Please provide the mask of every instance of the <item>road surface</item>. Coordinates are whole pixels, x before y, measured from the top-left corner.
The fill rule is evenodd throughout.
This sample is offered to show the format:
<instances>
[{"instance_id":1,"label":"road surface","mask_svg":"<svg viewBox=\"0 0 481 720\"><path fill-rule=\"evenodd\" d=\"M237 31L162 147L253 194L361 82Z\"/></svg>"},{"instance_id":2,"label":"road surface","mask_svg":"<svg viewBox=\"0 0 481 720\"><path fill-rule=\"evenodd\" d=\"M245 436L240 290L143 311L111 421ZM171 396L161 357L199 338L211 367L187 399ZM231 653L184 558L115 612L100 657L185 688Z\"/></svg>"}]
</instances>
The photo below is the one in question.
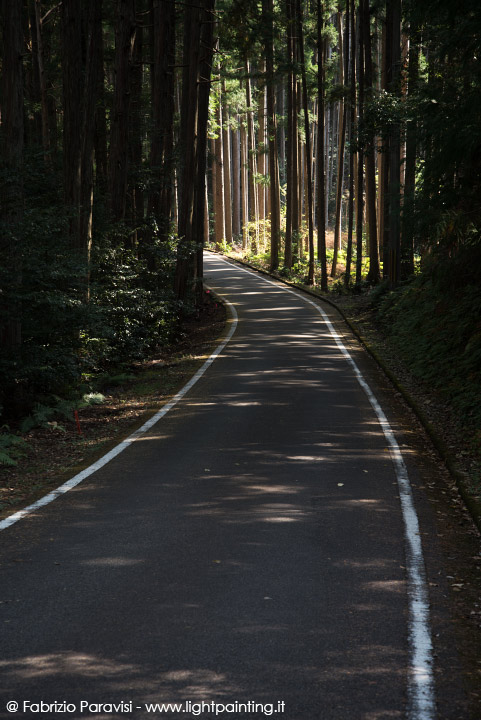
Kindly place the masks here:
<instances>
[{"instance_id":1,"label":"road surface","mask_svg":"<svg viewBox=\"0 0 481 720\"><path fill-rule=\"evenodd\" d=\"M422 565L413 571L413 561L393 449L369 398L318 308L298 295L211 255L206 256L206 283L234 305L239 318L235 333L217 358L184 397L161 420L73 490L0 533L1 690L0 717L105 718L202 717L263 718L272 715L291 720L434 719L436 692L430 673L431 631ZM180 703L179 709L148 708L149 703Z\"/></svg>"}]
</instances>

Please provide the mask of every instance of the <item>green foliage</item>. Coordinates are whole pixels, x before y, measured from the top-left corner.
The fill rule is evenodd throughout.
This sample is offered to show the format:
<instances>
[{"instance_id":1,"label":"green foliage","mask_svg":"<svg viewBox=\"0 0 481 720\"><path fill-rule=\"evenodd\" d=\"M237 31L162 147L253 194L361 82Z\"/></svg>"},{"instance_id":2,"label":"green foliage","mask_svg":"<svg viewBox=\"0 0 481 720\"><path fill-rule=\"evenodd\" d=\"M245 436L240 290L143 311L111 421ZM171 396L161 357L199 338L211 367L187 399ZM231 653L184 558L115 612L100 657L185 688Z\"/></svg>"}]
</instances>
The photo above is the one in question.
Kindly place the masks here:
<instances>
[{"instance_id":1,"label":"green foliage","mask_svg":"<svg viewBox=\"0 0 481 720\"><path fill-rule=\"evenodd\" d=\"M12 467L17 465L17 461L26 454L26 441L22 438L9 432L7 426L4 426L0 434L0 466L8 466Z\"/></svg>"},{"instance_id":2,"label":"green foliage","mask_svg":"<svg viewBox=\"0 0 481 720\"><path fill-rule=\"evenodd\" d=\"M170 244L156 240L155 228L145 228L143 232L150 233L151 241L148 254L140 257L134 248L126 248L124 244L118 244L117 236L113 234L100 238L92 258L91 287L89 321L82 335L82 359L85 371L102 371L111 366L117 366L125 360L140 359L156 347L167 343L171 338L178 320L179 307L171 289L173 272L175 267L175 237Z\"/></svg>"},{"instance_id":3,"label":"green foliage","mask_svg":"<svg viewBox=\"0 0 481 720\"><path fill-rule=\"evenodd\" d=\"M0 223L2 243L6 249L15 242L16 256L4 252L5 261L0 268L0 283L5 310L3 321L6 325L18 323L21 328L21 348L7 344L0 348L0 372L4 379L0 400L8 412L14 394L20 389L30 398L67 387L74 382L78 374L78 361L76 355L79 348L78 332L85 319L86 310L82 300L84 271L77 259L71 256L66 239L67 216L57 207L26 209L22 220L15 225Z\"/></svg>"},{"instance_id":4,"label":"green foliage","mask_svg":"<svg viewBox=\"0 0 481 720\"><path fill-rule=\"evenodd\" d=\"M87 407L91 405L102 405L105 401L105 396L100 393L91 392L93 393L88 393L83 395L82 400L81 407Z\"/></svg>"},{"instance_id":5,"label":"green foliage","mask_svg":"<svg viewBox=\"0 0 481 720\"><path fill-rule=\"evenodd\" d=\"M442 396L458 411L460 417L475 428L481 429L481 406L479 402L481 386L481 293L478 285L469 285L450 293L441 292L432 279L421 277L395 291L389 291L387 286L377 290L376 300L379 305L379 316L393 343L415 376L437 389Z\"/></svg>"},{"instance_id":6,"label":"green foliage","mask_svg":"<svg viewBox=\"0 0 481 720\"><path fill-rule=\"evenodd\" d=\"M93 376L127 359L142 358L154 348L169 341L177 326L179 307L171 289L176 257L176 240L173 236L169 242L161 242L154 222L138 230L151 239L142 257L131 241L132 229L125 227L111 228L96 208L97 231L90 266L90 294L86 301L87 269L83 261L72 252L69 236L70 217L56 197L54 189L43 181L43 194L32 182L31 201L15 224L0 219L0 249L4 260L0 267L0 279L2 312L0 332L17 325L21 331L21 344L7 343L0 344L0 413L12 422L24 418L23 431L39 425L45 427L62 411L55 397L76 399L82 374ZM38 177L36 166L33 162L32 175ZM35 193L47 201L41 204Z\"/></svg>"},{"instance_id":7,"label":"green foliage","mask_svg":"<svg viewBox=\"0 0 481 720\"><path fill-rule=\"evenodd\" d=\"M43 402L36 402L30 415L22 420L20 428L23 433L29 432L33 428L40 427L46 429L65 431L64 425L59 424L58 419L62 419L68 421L72 420L74 411L77 406L76 402L53 395L48 400L48 405Z\"/></svg>"}]
</instances>

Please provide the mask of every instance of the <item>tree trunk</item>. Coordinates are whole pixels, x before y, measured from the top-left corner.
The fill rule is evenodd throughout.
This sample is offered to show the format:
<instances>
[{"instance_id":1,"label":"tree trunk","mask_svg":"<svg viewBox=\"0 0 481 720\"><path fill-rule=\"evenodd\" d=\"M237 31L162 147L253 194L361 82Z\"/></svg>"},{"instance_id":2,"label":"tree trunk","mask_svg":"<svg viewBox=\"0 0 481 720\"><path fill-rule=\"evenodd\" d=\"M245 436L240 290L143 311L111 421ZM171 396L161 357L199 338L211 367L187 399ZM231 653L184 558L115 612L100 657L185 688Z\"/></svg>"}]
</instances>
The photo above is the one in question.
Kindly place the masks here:
<instances>
[{"instance_id":1,"label":"tree trunk","mask_svg":"<svg viewBox=\"0 0 481 720\"><path fill-rule=\"evenodd\" d=\"M241 235L241 213L240 209L241 203L241 173L240 150L240 128L238 127L233 131L232 140L232 160L233 170L232 174L233 178L233 190L232 194L233 198L233 234L236 239Z\"/></svg>"},{"instance_id":2,"label":"tree trunk","mask_svg":"<svg viewBox=\"0 0 481 720\"><path fill-rule=\"evenodd\" d=\"M303 26L301 0L297 0L297 5L299 41L300 58L302 79L302 100L304 112L306 162L305 167L307 191L307 206L306 210L308 230L309 246L308 285L314 285L314 248L313 225L313 202L312 187L311 164L311 138L307 90L306 69L305 64Z\"/></svg>"},{"instance_id":3,"label":"tree trunk","mask_svg":"<svg viewBox=\"0 0 481 720\"><path fill-rule=\"evenodd\" d=\"M318 130L317 174L318 240L318 261L321 267L321 290L327 293L328 285L326 247L326 214L325 197L326 193L325 172L325 105L324 98L325 94L324 87L324 44L322 33L324 21L323 16L323 0L317 0L317 28L318 62L317 87L318 93L318 112L317 116Z\"/></svg>"},{"instance_id":4,"label":"tree trunk","mask_svg":"<svg viewBox=\"0 0 481 720\"><path fill-rule=\"evenodd\" d=\"M252 234L251 249L255 254L258 249L259 241L258 210L256 180L257 170L254 122L252 106L252 97L249 60L247 58L245 62L246 78L246 93L247 115L248 160L249 208L249 218Z\"/></svg>"},{"instance_id":5,"label":"tree trunk","mask_svg":"<svg viewBox=\"0 0 481 720\"><path fill-rule=\"evenodd\" d=\"M225 224L225 239L227 243L231 244L233 235L232 224L232 203L231 180L231 154L230 131L228 120L228 112L226 98L225 82L223 82L222 95L222 150L224 177L224 202Z\"/></svg>"},{"instance_id":6,"label":"tree trunk","mask_svg":"<svg viewBox=\"0 0 481 720\"><path fill-rule=\"evenodd\" d=\"M295 106L294 91L294 72L293 68L294 64L294 34L292 26L292 0L286 0L287 36L287 62L289 66L287 81L287 131L286 154L286 220L284 266L287 269L292 269L293 218L294 188L294 145L297 145L297 137L294 139L294 112L293 107Z\"/></svg>"},{"instance_id":7,"label":"tree trunk","mask_svg":"<svg viewBox=\"0 0 481 720\"><path fill-rule=\"evenodd\" d=\"M212 63L213 47L213 24L214 0L202 0L202 5L186 5L185 12L183 48L183 74L180 129L180 147L184 162L181 170L179 195L178 228L179 241L174 286L174 290L178 299L183 301L187 294L189 283L197 276L197 301L201 293L202 261L196 244L202 244L204 229L206 154L207 142L208 103L210 90L210 67Z\"/></svg>"},{"instance_id":8,"label":"tree trunk","mask_svg":"<svg viewBox=\"0 0 481 720\"><path fill-rule=\"evenodd\" d=\"M179 171L178 245L176 269L174 281L174 292L179 300L184 300L187 294L190 279L194 277L195 265L195 249L193 245L193 221L196 168L198 108L198 74L200 55L200 35L202 14L202 5L186 5L184 14L182 95L180 106L180 135L179 139L180 151L183 162Z\"/></svg>"},{"instance_id":9,"label":"tree trunk","mask_svg":"<svg viewBox=\"0 0 481 720\"><path fill-rule=\"evenodd\" d=\"M270 194L270 222L271 226L270 247L270 270L277 270L279 263L280 231L280 208L279 175L277 140L276 113L274 77L273 17L273 0L263 0L262 6L264 19L267 29L265 44L267 106L267 127Z\"/></svg>"},{"instance_id":10,"label":"tree trunk","mask_svg":"<svg viewBox=\"0 0 481 720\"><path fill-rule=\"evenodd\" d=\"M22 249L16 237L19 233L19 224L22 220L24 208L23 169L24 137L24 107L23 62L24 42L22 24L22 3L3 0L1 7L4 32L3 43L1 98L2 144L0 156L1 183L0 208L1 221L11 230L0 237L0 248L4 267L9 269L10 282L10 292L0 292L0 342L12 362L19 362L22 343L21 305L18 299L22 284ZM0 389L0 400L10 414L21 417L26 399L22 388L18 384L13 387Z\"/></svg>"},{"instance_id":11,"label":"tree trunk","mask_svg":"<svg viewBox=\"0 0 481 720\"><path fill-rule=\"evenodd\" d=\"M130 95L130 79L132 60L133 43L135 32L135 0L118 0L115 33L115 73L113 107L111 117L109 176L110 207L112 219L119 222L125 218L127 190L128 156L128 139Z\"/></svg>"},{"instance_id":12,"label":"tree trunk","mask_svg":"<svg viewBox=\"0 0 481 720\"><path fill-rule=\"evenodd\" d=\"M348 8L347 12L349 13L351 30L350 57L350 97L349 120L350 137L351 145L354 139L355 123L356 97L356 77L355 73L356 41L355 14L355 4L354 0L349 0ZM355 180L355 154L351 146L349 162L349 189L348 212L348 232L346 256L345 286L349 287L351 276L352 250L353 244L354 208Z\"/></svg>"},{"instance_id":13,"label":"tree trunk","mask_svg":"<svg viewBox=\"0 0 481 720\"><path fill-rule=\"evenodd\" d=\"M198 91L197 151L194 196L193 225L193 237L197 245L196 280L196 304L199 308L203 301L203 253L204 245L208 238L208 217L207 220L207 233L205 229L205 222L207 214L207 179L206 175L207 165L207 144L209 105L211 82L212 63L214 50L215 0L206 0L201 30Z\"/></svg>"},{"instance_id":14,"label":"tree trunk","mask_svg":"<svg viewBox=\"0 0 481 720\"><path fill-rule=\"evenodd\" d=\"M132 170L133 179L129 191L129 219L133 231L131 237L132 246L136 248L143 238L144 212L144 194L141 182L137 180L142 170L142 153L143 129L142 106L143 60L144 46L143 37L144 29L141 22L142 3L137 0L139 6L139 12L133 47L131 75L131 93L129 127L129 165Z\"/></svg>"},{"instance_id":15,"label":"tree trunk","mask_svg":"<svg viewBox=\"0 0 481 720\"><path fill-rule=\"evenodd\" d=\"M214 208L215 226L215 236L216 250L220 248L226 238L225 216L224 177L223 144L222 141L223 128L222 117L222 106L219 98L219 102L216 109L217 136L214 141L214 153L213 162L215 166Z\"/></svg>"},{"instance_id":16,"label":"tree trunk","mask_svg":"<svg viewBox=\"0 0 481 720\"><path fill-rule=\"evenodd\" d=\"M401 256L400 247L400 127L398 123L394 123L390 132L389 159L390 166L389 171L389 279L393 286L397 285L400 279ZM391 91L396 95L400 95L401 67L401 0L387 0L388 16L388 21L391 25L391 36L390 71L388 79Z\"/></svg>"},{"instance_id":17,"label":"tree trunk","mask_svg":"<svg viewBox=\"0 0 481 720\"><path fill-rule=\"evenodd\" d=\"M357 169L357 206L356 229L356 286L360 287L362 279L363 234L363 223L364 207L363 192L364 188L363 167L363 163L364 149L363 144L359 142ZM358 111L359 123L362 125L364 109L364 42L362 28L362 14L360 11L359 16L358 81L359 94L358 99Z\"/></svg>"},{"instance_id":18,"label":"tree trunk","mask_svg":"<svg viewBox=\"0 0 481 720\"><path fill-rule=\"evenodd\" d=\"M151 68L152 86L152 137L150 151L150 165L153 178L152 188L149 194L147 214L154 219L159 229L159 238L163 243L168 240L171 228L171 219L174 189L174 120L175 98L175 4L167 0L154 0L152 8L153 44L153 62Z\"/></svg>"},{"instance_id":19,"label":"tree trunk","mask_svg":"<svg viewBox=\"0 0 481 720\"><path fill-rule=\"evenodd\" d=\"M413 119L408 125L406 135L406 151L402 230L402 276L407 277L414 273L414 241L413 222L414 210L417 143L417 124ZM409 96L416 91L419 77L419 34L416 26L412 26L410 36L408 79L408 90Z\"/></svg>"},{"instance_id":20,"label":"tree trunk","mask_svg":"<svg viewBox=\"0 0 481 720\"><path fill-rule=\"evenodd\" d=\"M294 185L296 189L295 196L297 207L297 225L298 231L294 239L293 248L293 259L294 263L298 263L299 253L299 245L302 244L302 235L303 197L303 145L301 136L298 127L299 120L302 108L302 99L301 82L296 82L296 110L297 154L296 159L297 161L295 181Z\"/></svg>"},{"instance_id":21,"label":"tree trunk","mask_svg":"<svg viewBox=\"0 0 481 720\"><path fill-rule=\"evenodd\" d=\"M278 135L276 139L279 149L279 162L280 182L282 178L282 183L285 183L286 179L286 142L285 123L281 123L278 127ZM285 93L285 86L283 82L280 82L277 88L276 96L277 96L278 115L283 118L284 118L286 112Z\"/></svg>"},{"instance_id":22,"label":"tree trunk","mask_svg":"<svg viewBox=\"0 0 481 720\"><path fill-rule=\"evenodd\" d=\"M244 252L248 250L249 240L248 221L249 223L249 201L248 178L248 155L247 132L245 124L241 122L240 131L241 157L242 196L242 243Z\"/></svg>"},{"instance_id":23,"label":"tree trunk","mask_svg":"<svg viewBox=\"0 0 481 720\"><path fill-rule=\"evenodd\" d=\"M43 37L41 11L41 0L35 0L35 13L37 44L37 56L41 104L42 132L42 142L44 153L45 163L47 167L51 167L49 116L47 94L47 88L44 64Z\"/></svg>"},{"instance_id":24,"label":"tree trunk","mask_svg":"<svg viewBox=\"0 0 481 720\"><path fill-rule=\"evenodd\" d=\"M258 107L258 138L257 143L258 149L257 172L264 179L267 173L266 136L266 89L261 80L261 86L258 91L258 99L257 103ZM266 241L266 225L265 221L266 215L266 203L265 182L263 181L257 184L258 196L258 208L260 228L260 235L262 239L262 244L265 249ZM265 76L265 58L261 62L260 72Z\"/></svg>"},{"instance_id":25,"label":"tree trunk","mask_svg":"<svg viewBox=\"0 0 481 720\"><path fill-rule=\"evenodd\" d=\"M378 242L376 216L376 188L374 142L374 137L369 142L365 152L366 172L366 194L367 216L369 235L369 249L370 265L367 279L371 284L379 283L380 277ZM361 0L362 7L361 20L363 31L365 58L365 74L364 81L366 94L369 100L372 96L373 84L372 57L370 23L370 11L369 0Z\"/></svg>"},{"instance_id":26,"label":"tree trunk","mask_svg":"<svg viewBox=\"0 0 481 720\"><path fill-rule=\"evenodd\" d=\"M338 114L335 111L334 103L331 102L328 113L328 123L326 131L326 152L327 184L327 188L325 200L325 204L326 230L329 225L329 203L332 192L334 165L334 148L336 143Z\"/></svg>"},{"instance_id":27,"label":"tree trunk","mask_svg":"<svg viewBox=\"0 0 481 720\"><path fill-rule=\"evenodd\" d=\"M333 258L331 270L331 277L336 277L337 271L337 263L340 244L341 224L341 214L342 194L344 174L344 157L346 126L346 103L341 99L339 106L339 137L338 146L337 169L336 199ZM342 13L338 12L339 36L339 74L340 84L344 85L344 56L343 43Z\"/></svg>"},{"instance_id":28,"label":"tree trunk","mask_svg":"<svg viewBox=\"0 0 481 720\"><path fill-rule=\"evenodd\" d=\"M382 233L380 243L382 247L383 269L383 278L389 278L389 207L390 203L389 198L389 176L390 172L389 167L389 137L386 138L381 156L381 171L379 183L380 189L381 219L380 224ZM392 29L392 22L389 11L383 25L382 41L383 47L383 59L381 73L381 81L382 89L388 92L390 72L392 43L391 39Z\"/></svg>"},{"instance_id":29,"label":"tree trunk","mask_svg":"<svg viewBox=\"0 0 481 720\"><path fill-rule=\"evenodd\" d=\"M70 212L69 233L72 250L78 255L83 263L87 263L87 249L83 247L80 230L81 183L83 112L81 106L83 94L82 90L83 85L82 40L81 4L80 0L62 0L62 44L63 96L63 149L64 193L65 203Z\"/></svg>"},{"instance_id":30,"label":"tree trunk","mask_svg":"<svg viewBox=\"0 0 481 720\"><path fill-rule=\"evenodd\" d=\"M95 163L95 180L97 188L103 193L106 189L107 185L108 162L107 157L107 128L105 102L104 52L103 47L102 16L103 0L98 0L95 4L96 19L93 30L95 34L94 43L98 50L95 56L97 64L94 70L94 80L96 84L96 95L97 101L95 111L94 145Z\"/></svg>"},{"instance_id":31,"label":"tree trunk","mask_svg":"<svg viewBox=\"0 0 481 720\"><path fill-rule=\"evenodd\" d=\"M82 115L83 125L82 130L80 194L80 233L79 244L82 249L87 267L87 281L86 298L89 294L89 269L92 240L93 206L94 166L94 146L95 112L97 101L98 82L97 78L100 48L98 42L101 37L100 31L102 19L98 4L93 0L83 4L86 20L87 35L85 39L86 55L83 65L84 69L84 80L83 99L80 103L79 111Z\"/></svg>"}]
</instances>

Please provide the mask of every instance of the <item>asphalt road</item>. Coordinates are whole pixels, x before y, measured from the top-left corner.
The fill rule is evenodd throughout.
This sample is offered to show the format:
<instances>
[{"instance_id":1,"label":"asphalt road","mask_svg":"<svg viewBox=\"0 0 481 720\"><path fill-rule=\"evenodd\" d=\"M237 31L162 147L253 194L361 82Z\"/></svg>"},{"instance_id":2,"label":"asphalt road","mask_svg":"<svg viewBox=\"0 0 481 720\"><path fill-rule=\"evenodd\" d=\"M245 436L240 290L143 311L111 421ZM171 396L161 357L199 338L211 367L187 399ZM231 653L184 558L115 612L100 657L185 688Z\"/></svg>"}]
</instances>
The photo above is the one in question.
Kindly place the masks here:
<instances>
[{"instance_id":1,"label":"asphalt road","mask_svg":"<svg viewBox=\"0 0 481 720\"><path fill-rule=\"evenodd\" d=\"M413 710L412 590L407 572L405 526L392 454L371 403L318 311L299 297L210 255L206 257L206 282L235 305L240 320L235 334L217 359L181 401L151 429L72 491L0 533L1 717L146 718L175 717L180 714L146 710L145 703L184 703L181 715L199 717L266 718L270 713L291 720L377 720L383 718L434 718L430 699ZM18 712L7 712L6 702L19 702ZM226 712L216 715L211 703L224 704Z\"/></svg>"}]
</instances>

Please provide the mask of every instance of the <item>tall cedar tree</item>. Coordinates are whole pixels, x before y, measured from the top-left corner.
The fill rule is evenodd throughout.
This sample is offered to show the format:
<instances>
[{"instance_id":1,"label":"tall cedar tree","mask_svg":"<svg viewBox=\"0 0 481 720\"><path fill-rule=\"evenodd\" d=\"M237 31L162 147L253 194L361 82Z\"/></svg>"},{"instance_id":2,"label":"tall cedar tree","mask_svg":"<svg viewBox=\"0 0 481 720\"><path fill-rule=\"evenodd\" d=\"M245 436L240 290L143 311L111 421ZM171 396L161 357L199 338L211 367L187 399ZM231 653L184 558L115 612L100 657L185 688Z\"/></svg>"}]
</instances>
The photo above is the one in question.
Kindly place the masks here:
<instances>
[{"instance_id":1,"label":"tall cedar tree","mask_svg":"<svg viewBox=\"0 0 481 720\"><path fill-rule=\"evenodd\" d=\"M23 51L23 40L21 3L3 0L1 7L2 13L3 47L2 90L1 176L0 219L5 225L6 232L0 241L3 262L9 269L12 278L11 291L6 298L0 300L0 343L6 351L10 361L18 361L20 355L22 342L21 305L15 296L22 286L22 270L21 251L16 237L24 210L23 172L24 134L24 96L22 63ZM22 411L23 401L20 384L14 388L3 387L0 393L0 399L12 415L19 415Z\"/></svg>"},{"instance_id":2,"label":"tall cedar tree","mask_svg":"<svg viewBox=\"0 0 481 720\"><path fill-rule=\"evenodd\" d=\"M379 282L380 276L378 242L376 215L376 181L374 147L374 138L370 138L365 151L366 177L366 197L369 239L369 254L370 262L368 276L368 281L373 284ZM365 56L365 69L364 82L367 101L373 97L373 76L370 21L370 7L369 0L361 0L361 18Z\"/></svg>"},{"instance_id":3,"label":"tall cedar tree","mask_svg":"<svg viewBox=\"0 0 481 720\"><path fill-rule=\"evenodd\" d=\"M337 172L336 195L333 259L331 269L331 277L335 277L337 273L337 263L341 237L341 214L342 196L344 177L344 160L346 129L346 103L342 97L339 103L338 120L339 134L337 160ZM339 47L339 79L340 85L344 85L345 77L344 59L347 55L347 48L344 48L344 37L346 40L346 47L348 43L348 32L343 32L343 13L338 11Z\"/></svg>"},{"instance_id":4,"label":"tall cedar tree","mask_svg":"<svg viewBox=\"0 0 481 720\"><path fill-rule=\"evenodd\" d=\"M174 177L174 97L175 35L175 4L169 0L154 0L152 4L151 17L153 28L153 62L151 68L152 112L152 129L150 151L150 165L152 176L152 184L148 201L148 215L155 218L159 227L160 239L165 242L169 237L173 199Z\"/></svg>"},{"instance_id":5,"label":"tall cedar tree","mask_svg":"<svg viewBox=\"0 0 481 720\"><path fill-rule=\"evenodd\" d=\"M305 129L305 137L306 155L307 161L306 165L307 185L307 218L309 243L308 250L309 255L308 270L308 285L314 285L314 249L313 226L313 201L312 186L311 163L311 136L309 118L309 113L307 89L306 68L304 48L304 39L303 24L301 0L297 0L297 16L302 84L302 101L304 113Z\"/></svg>"},{"instance_id":6,"label":"tall cedar tree","mask_svg":"<svg viewBox=\"0 0 481 720\"><path fill-rule=\"evenodd\" d=\"M183 77L181 106L180 139L181 156L184 160L180 171L178 225L179 240L174 285L175 292L179 300L185 300L190 284L197 276L200 282L202 276L197 245L202 246L204 230L205 194L205 160L207 144L208 103L210 88L210 78L213 50L213 29L215 0L201 0L201 4L185 7L183 50Z\"/></svg>"},{"instance_id":7,"label":"tall cedar tree","mask_svg":"<svg viewBox=\"0 0 481 720\"><path fill-rule=\"evenodd\" d=\"M389 278L392 285L397 285L400 279L401 271L400 214L400 125L396 120L391 127L389 143ZM387 0L387 21L391 28L390 36L391 42L390 63L388 75L388 80L391 92L395 95L400 95L401 85L401 0Z\"/></svg>"},{"instance_id":8,"label":"tall cedar tree","mask_svg":"<svg viewBox=\"0 0 481 720\"><path fill-rule=\"evenodd\" d=\"M114 97L111 119L109 169L109 183L111 215L114 221L122 221L125 217L127 192L128 166L128 150L129 110L131 94L131 73L133 58L134 38L136 29L135 18L135 0L117 0L117 16L115 30Z\"/></svg>"},{"instance_id":9,"label":"tall cedar tree","mask_svg":"<svg viewBox=\"0 0 481 720\"><path fill-rule=\"evenodd\" d=\"M270 251L270 270L277 270L279 263L280 235L280 206L279 183L279 172L277 138L276 105L275 98L274 71L274 36L273 13L273 0L263 0L262 6L264 25L266 30L265 41L265 50L267 97L267 126L270 186L270 220L271 228Z\"/></svg>"},{"instance_id":10,"label":"tall cedar tree","mask_svg":"<svg viewBox=\"0 0 481 720\"><path fill-rule=\"evenodd\" d=\"M324 165L325 147L325 118L324 87L324 42L322 34L324 22L323 15L323 0L317 0L317 29L318 63L317 85L318 99L318 114L317 118L318 134L317 167L317 193L318 225L317 229L318 237L317 249L319 262L321 267L321 289L326 293L328 286L326 248L326 234L325 189L325 169Z\"/></svg>"}]
</instances>

